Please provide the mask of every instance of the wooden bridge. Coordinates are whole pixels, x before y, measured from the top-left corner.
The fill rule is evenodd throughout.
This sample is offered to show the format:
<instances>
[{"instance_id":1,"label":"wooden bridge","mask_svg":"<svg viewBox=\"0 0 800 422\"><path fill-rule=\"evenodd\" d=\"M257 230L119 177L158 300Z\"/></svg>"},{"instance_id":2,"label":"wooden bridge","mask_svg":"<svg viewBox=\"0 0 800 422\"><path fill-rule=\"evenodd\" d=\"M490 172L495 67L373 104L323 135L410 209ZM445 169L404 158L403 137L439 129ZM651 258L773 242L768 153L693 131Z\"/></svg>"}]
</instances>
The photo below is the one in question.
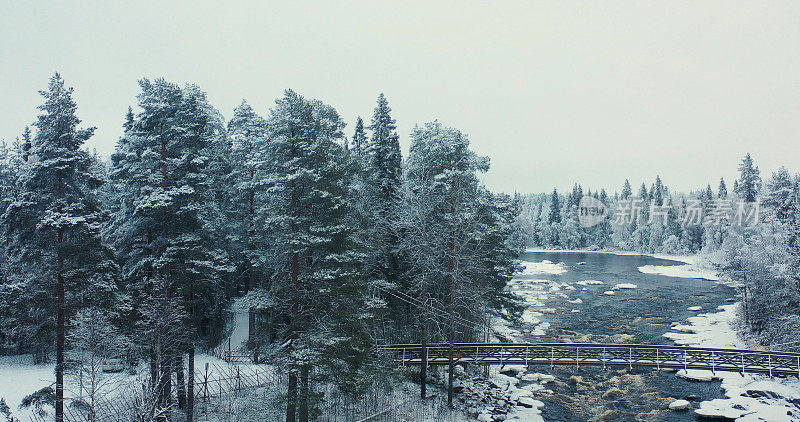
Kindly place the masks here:
<instances>
[{"instance_id":1,"label":"wooden bridge","mask_svg":"<svg viewBox=\"0 0 800 422\"><path fill-rule=\"evenodd\" d=\"M453 345L437 343L424 346L420 344L398 344L378 346L378 352L390 355L402 365L419 365L424 362L428 365L448 365L452 356L454 363L482 365L507 365L511 364L532 365L570 365L579 368L583 366L622 367L648 367L658 369L694 369L766 374L770 376L800 376L800 353L762 351L739 349L708 348L667 345L575 343L457 343Z\"/></svg>"}]
</instances>

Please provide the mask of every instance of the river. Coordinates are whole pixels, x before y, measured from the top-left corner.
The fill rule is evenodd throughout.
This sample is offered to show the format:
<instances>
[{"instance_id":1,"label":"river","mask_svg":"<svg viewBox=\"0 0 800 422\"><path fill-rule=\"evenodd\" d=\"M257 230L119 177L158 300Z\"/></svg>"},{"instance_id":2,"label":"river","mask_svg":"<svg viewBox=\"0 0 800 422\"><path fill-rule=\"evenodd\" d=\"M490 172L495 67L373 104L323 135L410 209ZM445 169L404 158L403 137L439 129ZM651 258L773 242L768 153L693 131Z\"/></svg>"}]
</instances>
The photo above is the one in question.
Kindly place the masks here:
<instances>
[{"instance_id":1,"label":"river","mask_svg":"<svg viewBox=\"0 0 800 422\"><path fill-rule=\"evenodd\" d=\"M729 303L736 294L733 288L704 279L672 277L642 273L637 268L647 265L683 265L682 262L644 256L573 252L525 252L520 259L531 267L515 279L515 290L523 294L529 306L524 323L510 328L517 331L516 340L536 342L554 341L673 344L663 336L672 324L698 314L698 305L705 312L715 311L718 306ZM688 399L695 402L723 397L719 382L693 382L677 378L674 373L653 371L648 369L620 370L603 370L599 368L546 367L536 369L556 376L557 381L546 384L554 393L539 397L545 404L542 416L549 421L611 420L673 421L696 420L693 412L674 412L666 408L673 399ZM625 285L632 284L637 287L612 289L617 284Z\"/></svg>"}]
</instances>

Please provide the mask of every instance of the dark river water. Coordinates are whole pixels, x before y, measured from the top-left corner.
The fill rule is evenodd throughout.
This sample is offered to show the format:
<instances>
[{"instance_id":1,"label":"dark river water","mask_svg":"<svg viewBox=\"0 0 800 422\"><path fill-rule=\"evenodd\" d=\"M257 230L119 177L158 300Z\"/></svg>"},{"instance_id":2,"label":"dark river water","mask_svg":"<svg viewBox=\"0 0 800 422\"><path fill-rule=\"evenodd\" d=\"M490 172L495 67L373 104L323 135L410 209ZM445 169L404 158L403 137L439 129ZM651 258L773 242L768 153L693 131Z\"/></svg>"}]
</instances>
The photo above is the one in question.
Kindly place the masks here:
<instances>
[{"instance_id":1,"label":"dark river water","mask_svg":"<svg viewBox=\"0 0 800 422\"><path fill-rule=\"evenodd\" d=\"M564 274L538 274L518 277L519 279L546 280L568 283L577 289L559 289L567 298L555 293L532 310L553 309L537 318L550 324L543 337L523 333L520 339L529 341L620 342L673 344L662 335L670 330L671 323L699 314L686 308L701 305L704 312L714 311L718 306L728 303L735 295L734 289L708 280L644 274L637 270L642 265L684 265L680 262L657 258L599 253L525 252L521 257L522 261L563 263L567 270ZM600 368L541 367L530 369L555 375L557 380L546 385L555 394L538 398L546 403L542 417L549 421L574 421L595 420L678 421L695 420L693 412L673 412L666 407L674 399L690 399L697 408L697 401L723 397L719 382L692 382L677 378L674 374L644 369L604 371ZM621 283L635 283L639 288L620 290L611 296L602 293ZM604 285L578 285L574 283L587 280L600 280ZM520 328L532 329L532 325L523 323ZM579 298L583 303L578 304L567 302Z\"/></svg>"}]
</instances>

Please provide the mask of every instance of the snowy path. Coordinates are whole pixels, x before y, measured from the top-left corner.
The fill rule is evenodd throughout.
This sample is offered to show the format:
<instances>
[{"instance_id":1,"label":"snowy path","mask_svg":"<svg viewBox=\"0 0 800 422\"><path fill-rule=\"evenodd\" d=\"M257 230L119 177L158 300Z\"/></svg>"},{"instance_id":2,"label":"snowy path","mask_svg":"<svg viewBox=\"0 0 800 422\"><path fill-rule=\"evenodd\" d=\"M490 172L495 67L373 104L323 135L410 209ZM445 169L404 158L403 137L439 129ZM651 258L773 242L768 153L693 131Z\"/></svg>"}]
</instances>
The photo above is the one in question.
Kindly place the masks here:
<instances>
[{"instance_id":1,"label":"snowy path","mask_svg":"<svg viewBox=\"0 0 800 422\"><path fill-rule=\"evenodd\" d=\"M234 299L231 309L234 314L233 330L230 337L231 347L233 350L237 350L246 344L249 334L249 319L248 308L246 298L242 297Z\"/></svg>"}]
</instances>

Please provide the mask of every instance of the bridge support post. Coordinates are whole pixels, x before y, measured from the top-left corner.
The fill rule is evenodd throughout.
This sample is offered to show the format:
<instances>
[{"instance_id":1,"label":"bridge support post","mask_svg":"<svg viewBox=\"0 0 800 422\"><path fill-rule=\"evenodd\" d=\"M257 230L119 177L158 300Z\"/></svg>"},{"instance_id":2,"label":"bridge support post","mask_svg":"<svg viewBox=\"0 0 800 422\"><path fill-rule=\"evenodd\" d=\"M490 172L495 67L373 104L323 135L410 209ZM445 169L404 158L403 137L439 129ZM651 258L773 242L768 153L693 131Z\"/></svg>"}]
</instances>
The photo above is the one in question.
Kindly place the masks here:
<instances>
[{"instance_id":1,"label":"bridge support post","mask_svg":"<svg viewBox=\"0 0 800 422\"><path fill-rule=\"evenodd\" d=\"M743 375L745 374L745 370L744 355L742 352L740 355L741 360L742 374Z\"/></svg>"},{"instance_id":2,"label":"bridge support post","mask_svg":"<svg viewBox=\"0 0 800 422\"><path fill-rule=\"evenodd\" d=\"M711 362L712 368L712 374L716 375L715 374L715 365L716 361L715 352L712 350L711 354L712 358L712 364Z\"/></svg>"},{"instance_id":3,"label":"bridge support post","mask_svg":"<svg viewBox=\"0 0 800 422\"><path fill-rule=\"evenodd\" d=\"M606 348L604 347L603 346L601 359L603 367L603 370L606 370L606 361L607 359Z\"/></svg>"},{"instance_id":4,"label":"bridge support post","mask_svg":"<svg viewBox=\"0 0 800 422\"><path fill-rule=\"evenodd\" d=\"M452 410L453 406L453 392L454 364L454 341L451 337L451 341L449 347L448 372L448 405Z\"/></svg>"},{"instance_id":5,"label":"bridge support post","mask_svg":"<svg viewBox=\"0 0 800 422\"><path fill-rule=\"evenodd\" d=\"M426 396L426 387L428 356L427 346L426 329L426 325L423 321L422 334L422 338L420 354L420 368L419 372L420 382L420 389L421 399L425 400Z\"/></svg>"},{"instance_id":6,"label":"bridge support post","mask_svg":"<svg viewBox=\"0 0 800 422\"><path fill-rule=\"evenodd\" d=\"M771 353L770 355L769 353L768 358L769 376L772 377L772 370L771 357Z\"/></svg>"},{"instance_id":7,"label":"bridge support post","mask_svg":"<svg viewBox=\"0 0 800 422\"><path fill-rule=\"evenodd\" d=\"M656 348L656 359L657 371L659 372L661 371L660 367L660 363L659 350L660 349Z\"/></svg>"}]
</instances>

